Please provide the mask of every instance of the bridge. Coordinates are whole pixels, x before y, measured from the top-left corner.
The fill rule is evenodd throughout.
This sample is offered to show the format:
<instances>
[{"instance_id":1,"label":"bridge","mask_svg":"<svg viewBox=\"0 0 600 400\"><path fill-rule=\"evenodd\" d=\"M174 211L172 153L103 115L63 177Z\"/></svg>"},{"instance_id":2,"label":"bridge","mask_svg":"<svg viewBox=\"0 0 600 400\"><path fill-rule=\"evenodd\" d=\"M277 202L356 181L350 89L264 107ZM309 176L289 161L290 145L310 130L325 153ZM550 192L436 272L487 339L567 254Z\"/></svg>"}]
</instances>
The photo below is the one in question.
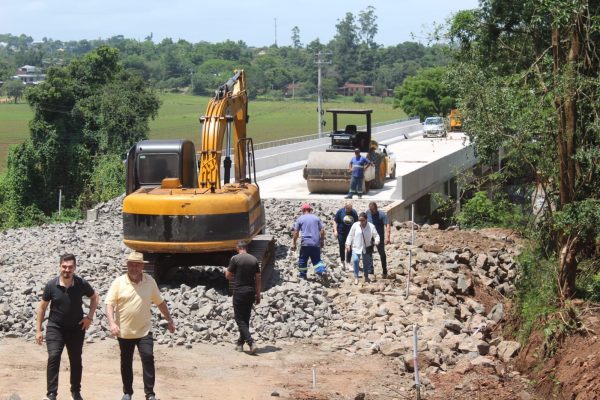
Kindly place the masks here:
<instances>
[{"instance_id":1,"label":"bridge","mask_svg":"<svg viewBox=\"0 0 600 400\"><path fill-rule=\"evenodd\" d=\"M368 200L394 200L393 204L387 207L388 215L397 220L410 220L409 210L414 203L416 215L428 216L436 206L429 193L439 193L455 197L459 190L456 178L458 174L474 166L476 162L473 148L465 134L460 132L449 132L447 138L422 138L421 130L422 126L418 120L408 120L373 128L373 137L382 144L388 144L388 151L394 153L396 158L396 179L387 179L384 188L370 191L362 198ZM301 172L311 151L324 151L330 144L330 137L324 137L257 150L255 155L257 171L257 178L262 198L279 198L307 200L316 199L343 199L343 194L317 194L309 193ZM348 160L353 156L349 153Z\"/></svg>"}]
</instances>

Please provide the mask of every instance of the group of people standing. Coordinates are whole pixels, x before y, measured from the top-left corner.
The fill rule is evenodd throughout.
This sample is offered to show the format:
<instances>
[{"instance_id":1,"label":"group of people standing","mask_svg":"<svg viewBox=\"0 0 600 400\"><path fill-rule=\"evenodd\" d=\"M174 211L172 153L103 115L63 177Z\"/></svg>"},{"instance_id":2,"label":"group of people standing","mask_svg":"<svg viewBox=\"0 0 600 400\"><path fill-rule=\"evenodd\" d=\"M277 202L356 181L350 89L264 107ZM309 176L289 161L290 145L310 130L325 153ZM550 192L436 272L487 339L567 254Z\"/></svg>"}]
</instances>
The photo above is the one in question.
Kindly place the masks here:
<instances>
[{"instance_id":1,"label":"group of people standing","mask_svg":"<svg viewBox=\"0 0 600 400\"><path fill-rule=\"evenodd\" d=\"M386 213L378 209L377 204L373 202L369 203L369 211L358 213L354 210L351 202L346 202L345 206L341 208L336 212L333 223L335 236L338 240L340 256L342 265L353 270L355 284L359 283L361 258L363 263L363 273L365 282L370 282L369 274L374 276L373 259L372 255L375 247L380 255L382 267L382 277L387 279L387 259L385 251L385 244L390 244L390 225ZM324 243L325 233L324 225L318 216L312 213L312 207L308 204L303 204L301 208L302 215L295 222L292 229L292 250L296 251L298 238L301 237L300 254L298 260L299 277L305 280L307 276L307 266L309 258L317 275L325 273L325 266L321 258L321 249Z\"/></svg>"},{"instance_id":2,"label":"group of people standing","mask_svg":"<svg viewBox=\"0 0 600 400\"><path fill-rule=\"evenodd\" d=\"M93 322L100 299L99 295L86 280L76 275L76 257L72 254L63 254L59 261L59 275L46 284L36 314L36 342L41 345L44 341L43 323L48 307L50 308L45 337L48 352L47 373L47 392L45 400L57 400L58 384L61 356L66 346L70 364L70 387L72 400L81 400L82 354L85 332ZM155 381L151 305L156 305L166 320L168 332L174 333L176 328L167 306L154 279L143 271L145 262L143 254L133 251L127 258L127 272L113 281L105 297L106 315L110 332L118 341L120 352L120 367L123 389L122 400L131 400L133 393L133 355L137 346L142 365L144 393L146 400L156 400L154 389ZM227 279L232 280L234 289L233 300L234 317L240 333L236 349L243 352L243 344L248 344L251 355L258 351L249 331L250 316L253 304L259 304L261 297L261 274L258 259L247 252L247 244L240 241L237 245L238 254L232 257L225 273ZM90 299L89 311L84 315L83 300L84 296Z\"/></svg>"}]
</instances>

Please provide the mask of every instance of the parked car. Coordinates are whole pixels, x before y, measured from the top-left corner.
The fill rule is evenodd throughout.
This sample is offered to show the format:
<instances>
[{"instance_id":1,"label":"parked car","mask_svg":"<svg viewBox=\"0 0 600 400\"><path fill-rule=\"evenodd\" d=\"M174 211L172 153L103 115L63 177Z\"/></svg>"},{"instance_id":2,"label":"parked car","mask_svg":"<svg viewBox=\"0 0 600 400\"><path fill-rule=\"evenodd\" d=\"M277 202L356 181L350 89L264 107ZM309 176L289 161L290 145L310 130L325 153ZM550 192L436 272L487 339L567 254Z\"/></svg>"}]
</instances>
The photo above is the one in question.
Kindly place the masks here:
<instances>
[{"instance_id":1,"label":"parked car","mask_svg":"<svg viewBox=\"0 0 600 400\"><path fill-rule=\"evenodd\" d=\"M423 124L423 138L432 137L447 137L447 132L445 126L444 121L442 117L427 117Z\"/></svg>"}]
</instances>

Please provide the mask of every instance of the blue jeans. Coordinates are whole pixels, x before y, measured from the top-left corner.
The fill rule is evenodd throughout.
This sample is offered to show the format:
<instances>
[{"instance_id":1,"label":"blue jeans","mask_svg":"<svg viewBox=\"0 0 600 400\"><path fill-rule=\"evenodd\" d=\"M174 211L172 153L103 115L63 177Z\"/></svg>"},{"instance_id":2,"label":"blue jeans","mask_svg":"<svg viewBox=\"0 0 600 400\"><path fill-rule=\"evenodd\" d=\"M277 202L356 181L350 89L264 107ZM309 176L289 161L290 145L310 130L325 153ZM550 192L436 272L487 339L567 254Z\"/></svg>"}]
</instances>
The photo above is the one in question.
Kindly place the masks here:
<instances>
[{"instance_id":1,"label":"blue jeans","mask_svg":"<svg viewBox=\"0 0 600 400\"><path fill-rule=\"evenodd\" d=\"M348 195L351 196L354 194L362 195L363 193L363 183L364 177L356 177L352 176L351 179L350 185L350 189Z\"/></svg>"},{"instance_id":2,"label":"blue jeans","mask_svg":"<svg viewBox=\"0 0 600 400\"><path fill-rule=\"evenodd\" d=\"M352 251L352 260L354 271L354 277L357 278L359 277L359 263L362 255L363 261L363 269L364 275L366 278L371 271L372 265L372 254L359 254Z\"/></svg>"}]
</instances>

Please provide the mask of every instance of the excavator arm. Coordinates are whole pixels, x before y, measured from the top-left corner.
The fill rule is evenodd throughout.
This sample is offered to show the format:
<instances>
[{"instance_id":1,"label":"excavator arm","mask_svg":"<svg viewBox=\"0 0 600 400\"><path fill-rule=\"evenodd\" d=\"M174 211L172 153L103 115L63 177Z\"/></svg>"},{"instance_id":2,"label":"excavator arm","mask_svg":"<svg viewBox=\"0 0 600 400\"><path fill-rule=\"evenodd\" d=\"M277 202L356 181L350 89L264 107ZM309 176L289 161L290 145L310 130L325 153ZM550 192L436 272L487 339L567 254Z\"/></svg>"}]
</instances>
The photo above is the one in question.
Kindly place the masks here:
<instances>
[{"instance_id":1,"label":"excavator arm","mask_svg":"<svg viewBox=\"0 0 600 400\"><path fill-rule=\"evenodd\" d=\"M234 160L235 181L238 182L246 175L244 170L246 154L236 145L240 140L246 138L246 124L248 120L248 99L246 89L245 72L239 69L226 83L219 87L207 107L206 115L200 118L202 129L200 160L198 179L198 186L202 188L209 188L213 190L221 188L221 160L225 151L223 166L224 171L223 178L225 184L229 183L230 179L232 148L235 153Z\"/></svg>"}]
</instances>

